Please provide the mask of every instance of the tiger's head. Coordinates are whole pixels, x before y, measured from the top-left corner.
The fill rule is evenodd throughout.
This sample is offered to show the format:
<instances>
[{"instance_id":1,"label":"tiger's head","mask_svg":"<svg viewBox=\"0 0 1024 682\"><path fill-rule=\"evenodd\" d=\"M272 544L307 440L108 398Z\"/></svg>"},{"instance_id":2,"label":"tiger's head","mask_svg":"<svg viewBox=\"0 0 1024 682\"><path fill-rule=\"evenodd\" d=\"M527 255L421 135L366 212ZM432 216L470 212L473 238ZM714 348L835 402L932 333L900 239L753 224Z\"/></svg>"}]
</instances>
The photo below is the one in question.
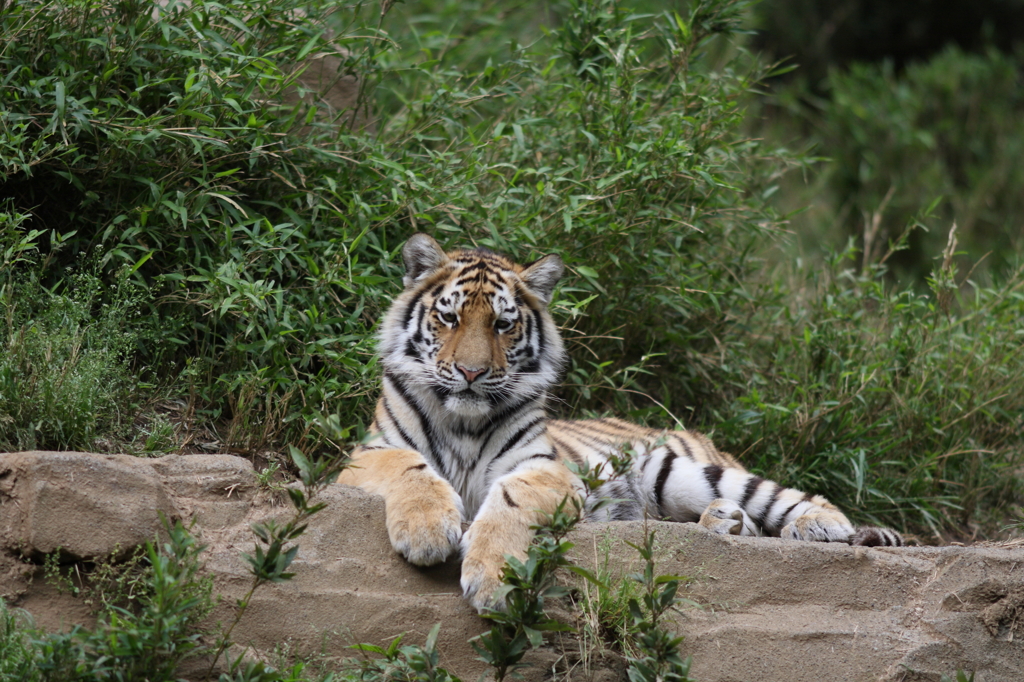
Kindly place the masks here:
<instances>
[{"instance_id":1,"label":"tiger's head","mask_svg":"<svg viewBox=\"0 0 1024 682\"><path fill-rule=\"evenodd\" d=\"M424 234L413 235L403 247L405 289L387 312L380 333L380 349L385 368L392 375L403 378L405 386L437 399L446 410L461 417L484 417L507 404L539 396L556 381L566 358L562 341L547 309L554 287L564 271L561 259L551 254L523 267L504 256L482 249L444 252L434 239Z\"/></svg>"}]
</instances>

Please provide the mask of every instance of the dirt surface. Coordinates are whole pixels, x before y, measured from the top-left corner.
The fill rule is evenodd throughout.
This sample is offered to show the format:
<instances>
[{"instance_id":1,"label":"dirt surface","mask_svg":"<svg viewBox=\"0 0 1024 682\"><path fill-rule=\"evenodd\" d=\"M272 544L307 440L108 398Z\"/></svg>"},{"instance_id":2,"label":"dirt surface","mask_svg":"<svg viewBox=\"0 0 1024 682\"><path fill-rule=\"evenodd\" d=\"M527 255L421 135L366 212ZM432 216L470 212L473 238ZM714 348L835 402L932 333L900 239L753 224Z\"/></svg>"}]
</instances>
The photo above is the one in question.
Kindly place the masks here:
<instances>
[{"instance_id":1,"label":"dirt surface","mask_svg":"<svg viewBox=\"0 0 1024 682\"><path fill-rule=\"evenodd\" d=\"M975 672L977 682L1018 682L1024 679L1024 557L1023 547L861 548L760 538L719 537L691 524L650 523L659 538L659 572L688 576L684 595L695 604L684 608L675 625L686 638L682 647L695 658L691 674L702 682L935 681L959 669ZM290 512L277 495L259 490L249 461L225 455L170 456L154 460L74 453L22 453L0 455L0 596L32 613L42 626L53 629L91 620L86 607L47 584L34 560L59 547L66 560L86 560L128 550L157 532L157 510L176 518L196 519L216 591L225 596L213 618L227 621L231 604L247 590L250 580L240 553L252 549L251 521ZM485 671L466 641L487 626L459 595L457 562L428 569L413 568L394 553L386 537L383 499L339 484L323 494L328 507L313 520L293 566L294 580L261 588L233 636L257 656L271 656L276 646L295 652L350 656L347 645L357 642L382 643L403 632L407 641L422 642L432 625L441 622L441 663L466 680L475 680ZM636 552L624 543L642 539L643 523L589 524L574 534L576 560L590 567L606 562L613 572L628 573L636 568ZM612 657L580 658L578 641L565 637L532 657L536 667L526 677L537 681L549 677L551 668L572 668L574 679L608 682L624 678ZM574 621L579 611L567 605L565 617Z\"/></svg>"}]
</instances>

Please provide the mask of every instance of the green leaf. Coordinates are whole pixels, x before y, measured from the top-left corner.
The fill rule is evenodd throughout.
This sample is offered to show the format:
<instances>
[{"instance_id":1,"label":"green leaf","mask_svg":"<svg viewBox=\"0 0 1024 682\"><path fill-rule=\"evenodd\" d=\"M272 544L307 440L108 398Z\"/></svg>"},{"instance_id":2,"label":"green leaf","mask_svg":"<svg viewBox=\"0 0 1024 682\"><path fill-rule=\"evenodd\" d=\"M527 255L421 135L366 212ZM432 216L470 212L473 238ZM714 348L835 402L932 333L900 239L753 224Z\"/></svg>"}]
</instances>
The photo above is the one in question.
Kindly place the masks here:
<instances>
[{"instance_id":1,"label":"green leaf","mask_svg":"<svg viewBox=\"0 0 1024 682\"><path fill-rule=\"evenodd\" d=\"M206 114L192 110L186 109L178 110L178 114L184 116L212 124L216 123L216 119Z\"/></svg>"},{"instance_id":2,"label":"green leaf","mask_svg":"<svg viewBox=\"0 0 1024 682\"><path fill-rule=\"evenodd\" d=\"M523 631L529 642L531 647L535 649L543 645L543 632L527 626L523 626Z\"/></svg>"},{"instance_id":3,"label":"green leaf","mask_svg":"<svg viewBox=\"0 0 1024 682\"><path fill-rule=\"evenodd\" d=\"M140 258L132 267L129 272L134 273L154 255L155 251L149 251Z\"/></svg>"},{"instance_id":4,"label":"green leaf","mask_svg":"<svg viewBox=\"0 0 1024 682\"><path fill-rule=\"evenodd\" d=\"M56 109L58 117L63 118L65 114L65 108L66 104L65 99L65 84L61 81L57 81L55 84L55 97Z\"/></svg>"},{"instance_id":5,"label":"green leaf","mask_svg":"<svg viewBox=\"0 0 1024 682\"><path fill-rule=\"evenodd\" d=\"M296 61L301 62L317 44L325 31L320 31L308 40L304 46L300 50L296 56Z\"/></svg>"},{"instance_id":6,"label":"green leaf","mask_svg":"<svg viewBox=\"0 0 1024 682\"><path fill-rule=\"evenodd\" d=\"M602 589L608 589L608 585L597 578L597 576L587 569L576 565L568 565L568 570L584 578L589 582Z\"/></svg>"},{"instance_id":7,"label":"green leaf","mask_svg":"<svg viewBox=\"0 0 1024 682\"><path fill-rule=\"evenodd\" d=\"M302 475L308 476L311 466L309 461L301 451L293 445L289 445L289 449L290 455L294 463Z\"/></svg>"},{"instance_id":8,"label":"green leaf","mask_svg":"<svg viewBox=\"0 0 1024 682\"><path fill-rule=\"evenodd\" d=\"M386 655L386 650L379 646L365 643L349 645L348 648L354 649L371 653L375 653L381 655Z\"/></svg>"},{"instance_id":9,"label":"green leaf","mask_svg":"<svg viewBox=\"0 0 1024 682\"><path fill-rule=\"evenodd\" d=\"M439 634L441 623L439 622L433 626L427 636L424 648L429 651L432 651L436 649L436 645Z\"/></svg>"}]
</instances>

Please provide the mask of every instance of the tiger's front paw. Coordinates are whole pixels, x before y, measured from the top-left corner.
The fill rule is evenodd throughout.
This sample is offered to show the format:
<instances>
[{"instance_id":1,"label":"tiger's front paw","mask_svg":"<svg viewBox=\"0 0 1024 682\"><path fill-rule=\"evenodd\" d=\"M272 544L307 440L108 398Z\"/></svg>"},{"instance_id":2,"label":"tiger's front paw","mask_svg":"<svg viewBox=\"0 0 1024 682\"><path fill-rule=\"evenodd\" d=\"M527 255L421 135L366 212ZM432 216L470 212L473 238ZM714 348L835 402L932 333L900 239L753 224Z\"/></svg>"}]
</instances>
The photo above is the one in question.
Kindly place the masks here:
<instances>
[{"instance_id":1,"label":"tiger's front paw","mask_svg":"<svg viewBox=\"0 0 1024 682\"><path fill-rule=\"evenodd\" d=\"M700 518L698 524L714 533L722 535L729 534L755 536L759 534L756 526L750 518L736 502L720 498L711 502Z\"/></svg>"},{"instance_id":2,"label":"tiger's front paw","mask_svg":"<svg viewBox=\"0 0 1024 682\"><path fill-rule=\"evenodd\" d=\"M463 508L461 499L451 486L439 477L422 481L412 490L407 489L403 493L390 496L386 499L387 527L392 546L411 563L422 566L429 566L442 562L458 550L462 529Z\"/></svg>"},{"instance_id":3,"label":"tiger's front paw","mask_svg":"<svg viewBox=\"0 0 1024 682\"><path fill-rule=\"evenodd\" d=\"M462 567L461 584L465 598L469 600L470 604L480 613L490 610L503 610L505 606L505 600L497 591L502 587L501 574L504 562L487 561L465 558Z\"/></svg>"},{"instance_id":4,"label":"tiger's front paw","mask_svg":"<svg viewBox=\"0 0 1024 682\"><path fill-rule=\"evenodd\" d=\"M781 529L781 539L789 539L819 542L842 542L847 543L855 532L854 528L842 513L828 510L809 513L798 517L791 523Z\"/></svg>"},{"instance_id":5,"label":"tiger's front paw","mask_svg":"<svg viewBox=\"0 0 1024 682\"><path fill-rule=\"evenodd\" d=\"M465 597L480 614L488 610L504 610L505 604L503 593L498 591L503 585L502 574L506 561L506 554L516 556L521 560L525 559L525 548L529 543L529 535L522 538L510 537L508 531L516 529L516 524L509 524L505 528L506 533L502 533L490 524L478 520L469 529L462 539L463 553L461 584Z\"/></svg>"}]
</instances>

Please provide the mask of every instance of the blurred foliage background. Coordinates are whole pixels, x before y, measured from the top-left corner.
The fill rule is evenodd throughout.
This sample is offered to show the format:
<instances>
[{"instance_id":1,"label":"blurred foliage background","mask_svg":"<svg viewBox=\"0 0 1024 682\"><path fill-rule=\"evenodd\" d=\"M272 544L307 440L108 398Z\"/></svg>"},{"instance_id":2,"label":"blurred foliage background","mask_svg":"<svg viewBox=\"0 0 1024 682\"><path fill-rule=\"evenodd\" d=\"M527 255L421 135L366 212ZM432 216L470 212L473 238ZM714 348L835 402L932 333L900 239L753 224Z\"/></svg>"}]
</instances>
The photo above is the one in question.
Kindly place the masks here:
<instances>
[{"instance_id":1,"label":"blurred foliage background","mask_svg":"<svg viewBox=\"0 0 1024 682\"><path fill-rule=\"evenodd\" d=\"M1022 90L1024 3L1019 0L985 0L974 3L915 1L892 3L870 0L819 2L815 0L781 0L759 4L756 12L758 31L751 43L770 60L784 59L798 67L772 83L769 95L762 102L767 135L799 146L813 145L815 152L831 160L804 192L785 192L789 207L812 206L811 215L794 221L808 248L833 247L852 235L863 246L865 235L873 233L875 246L898 236L911 216L937 198L937 226L911 233L907 249L892 260L899 278L923 284L946 240L945 226L957 222L962 266L986 259L975 274L985 280L989 273L1004 275L1019 261L1024 213L1024 178L1019 160L1024 129Z\"/></svg>"},{"instance_id":2,"label":"blurred foliage background","mask_svg":"<svg viewBox=\"0 0 1024 682\"><path fill-rule=\"evenodd\" d=\"M427 231L449 246L481 244L525 260L558 252L570 268L553 306L574 358L553 408L561 415L614 414L655 425L700 428L758 472L828 496L861 520L893 525L926 541L999 537L1019 523L1024 423L1021 243L1022 196L1021 2L939 3L689 0L418 1L341 4L310 0L229 0L154 7L138 0L25 0L0 6L0 449L52 448L161 453L228 450L245 454L264 467L292 446L335 457L360 436L376 400L375 324L400 286L400 245L415 231ZM299 76L323 55L357 89L359 115L317 104Z\"/></svg>"}]
</instances>

